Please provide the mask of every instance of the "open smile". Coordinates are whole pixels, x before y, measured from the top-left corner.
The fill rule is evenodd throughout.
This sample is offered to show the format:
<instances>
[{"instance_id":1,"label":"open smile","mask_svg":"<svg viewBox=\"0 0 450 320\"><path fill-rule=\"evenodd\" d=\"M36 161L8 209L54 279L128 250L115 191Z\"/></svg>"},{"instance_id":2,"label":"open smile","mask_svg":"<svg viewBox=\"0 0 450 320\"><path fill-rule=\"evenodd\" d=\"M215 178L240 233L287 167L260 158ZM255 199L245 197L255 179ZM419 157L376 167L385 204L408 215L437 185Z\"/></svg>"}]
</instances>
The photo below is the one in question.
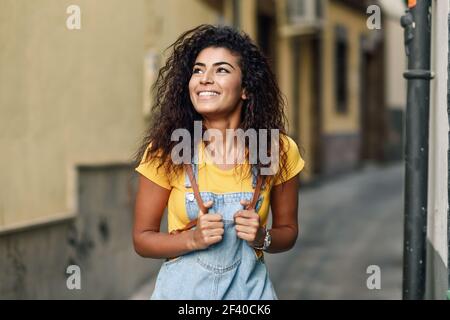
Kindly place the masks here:
<instances>
[{"instance_id":1,"label":"open smile","mask_svg":"<svg viewBox=\"0 0 450 320\"><path fill-rule=\"evenodd\" d=\"M201 99L211 99L219 96L220 94L219 92L210 90L204 90L202 91L198 91L197 94Z\"/></svg>"}]
</instances>

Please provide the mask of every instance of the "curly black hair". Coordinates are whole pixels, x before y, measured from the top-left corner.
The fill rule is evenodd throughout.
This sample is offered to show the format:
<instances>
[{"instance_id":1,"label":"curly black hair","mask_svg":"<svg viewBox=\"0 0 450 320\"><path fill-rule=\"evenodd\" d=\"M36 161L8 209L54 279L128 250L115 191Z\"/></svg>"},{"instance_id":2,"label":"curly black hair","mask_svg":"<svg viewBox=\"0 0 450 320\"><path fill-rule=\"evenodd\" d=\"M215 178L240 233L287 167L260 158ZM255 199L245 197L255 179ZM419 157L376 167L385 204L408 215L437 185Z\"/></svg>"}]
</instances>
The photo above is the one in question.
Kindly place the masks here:
<instances>
[{"instance_id":1,"label":"curly black hair","mask_svg":"<svg viewBox=\"0 0 450 320\"><path fill-rule=\"evenodd\" d=\"M188 85L191 77L194 64L198 54L207 47L226 48L239 57L239 65L242 71L242 87L246 90L247 98L244 102L241 115L241 129L246 130L252 128L256 130L267 129L269 138L267 142L270 151L270 129L278 129L280 134L279 157L280 169L277 174L286 175L286 167L287 151L281 138L286 132L285 99L281 93L267 59L258 47L246 33L227 26L216 26L203 24L182 34L167 50L173 49L166 63L160 70L156 81L152 89L155 93L155 101L152 107L153 117L147 132L134 158L136 166L142 161L159 159L158 169L163 165L168 173L176 173L182 168L182 164L175 164L170 159L172 148L178 143L170 140L172 132L176 129L183 128L189 130L192 137L194 130L194 121L202 119L202 115L195 110L190 98ZM265 166L260 162L258 153L258 163L253 165L259 170ZM143 158L147 149L146 159ZM191 146L196 142L192 141Z\"/></svg>"}]
</instances>

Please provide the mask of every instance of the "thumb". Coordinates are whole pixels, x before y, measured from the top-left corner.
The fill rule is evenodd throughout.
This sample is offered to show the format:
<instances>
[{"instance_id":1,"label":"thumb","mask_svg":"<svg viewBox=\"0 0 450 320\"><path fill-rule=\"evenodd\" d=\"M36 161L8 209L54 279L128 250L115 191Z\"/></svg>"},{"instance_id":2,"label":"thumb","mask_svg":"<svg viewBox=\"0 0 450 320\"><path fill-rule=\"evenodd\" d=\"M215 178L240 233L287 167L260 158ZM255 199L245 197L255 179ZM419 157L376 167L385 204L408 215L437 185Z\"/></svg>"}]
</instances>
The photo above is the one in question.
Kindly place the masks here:
<instances>
[{"instance_id":1,"label":"thumb","mask_svg":"<svg viewBox=\"0 0 450 320\"><path fill-rule=\"evenodd\" d=\"M213 204L213 200L210 200L206 202L205 201L204 205L208 210ZM202 210L199 210L199 216L201 216L205 214L205 213L202 212Z\"/></svg>"},{"instance_id":2,"label":"thumb","mask_svg":"<svg viewBox=\"0 0 450 320\"><path fill-rule=\"evenodd\" d=\"M241 199L240 201L241 205L245 206L243 207L246 208L251 202L249 200Z\"/></svg>"}]
</instances>

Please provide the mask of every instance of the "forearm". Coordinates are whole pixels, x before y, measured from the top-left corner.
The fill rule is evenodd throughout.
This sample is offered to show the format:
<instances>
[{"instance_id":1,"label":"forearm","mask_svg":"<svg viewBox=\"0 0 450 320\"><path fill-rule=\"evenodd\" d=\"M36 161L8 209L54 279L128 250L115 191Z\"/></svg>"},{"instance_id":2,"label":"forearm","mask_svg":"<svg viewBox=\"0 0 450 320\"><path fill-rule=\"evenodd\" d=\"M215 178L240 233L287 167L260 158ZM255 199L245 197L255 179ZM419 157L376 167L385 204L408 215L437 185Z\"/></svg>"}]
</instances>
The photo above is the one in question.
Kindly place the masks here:
<instances>
[{"instance_id":1,"label":"forearm","mask_svg":"<svg viewBox=\"0 0 450 320\"><path fill-rule=\"evenodd\" d=\"M175 235L153 231L148 231L142 232L134 238L134 246L137 253L143 257L159 259L176 257L190 252L194 250L193 239L192 234L193 230L189 230Z\"/></svg>"},{"instance_id":2,"label":"forearm","mask_svg":"<svg viewBox=\"0 0 450 320\"><path fill-rule=\"evenodd\" d=\"M298 230L297 226L291 226L281 226L275 227L269 230L271 237L271 243L266 252L271 253L277 253L287 251L294 246L297 239L298 234Z\"/></svg>"}]
</instances>

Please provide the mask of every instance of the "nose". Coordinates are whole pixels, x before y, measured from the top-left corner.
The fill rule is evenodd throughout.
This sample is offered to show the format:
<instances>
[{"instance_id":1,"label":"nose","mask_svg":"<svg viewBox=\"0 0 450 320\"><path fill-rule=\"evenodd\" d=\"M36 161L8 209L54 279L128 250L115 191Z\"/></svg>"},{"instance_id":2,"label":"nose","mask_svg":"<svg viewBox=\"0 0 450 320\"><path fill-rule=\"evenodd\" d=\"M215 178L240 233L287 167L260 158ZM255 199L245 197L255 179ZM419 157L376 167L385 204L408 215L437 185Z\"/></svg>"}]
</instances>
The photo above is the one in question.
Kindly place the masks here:
<instances>
[{"instance_id":1,"label":"nose","mask_svg":"<svg viewBox=\"0 0 450 320\"><path fill-rule=\"evenodd\" d=\"M202 78L201 76L200 83L203 84L210 84L214 83L214 81L211 75L211 74L210 70L204 72Z\"/></svg>"}]
</instances>

